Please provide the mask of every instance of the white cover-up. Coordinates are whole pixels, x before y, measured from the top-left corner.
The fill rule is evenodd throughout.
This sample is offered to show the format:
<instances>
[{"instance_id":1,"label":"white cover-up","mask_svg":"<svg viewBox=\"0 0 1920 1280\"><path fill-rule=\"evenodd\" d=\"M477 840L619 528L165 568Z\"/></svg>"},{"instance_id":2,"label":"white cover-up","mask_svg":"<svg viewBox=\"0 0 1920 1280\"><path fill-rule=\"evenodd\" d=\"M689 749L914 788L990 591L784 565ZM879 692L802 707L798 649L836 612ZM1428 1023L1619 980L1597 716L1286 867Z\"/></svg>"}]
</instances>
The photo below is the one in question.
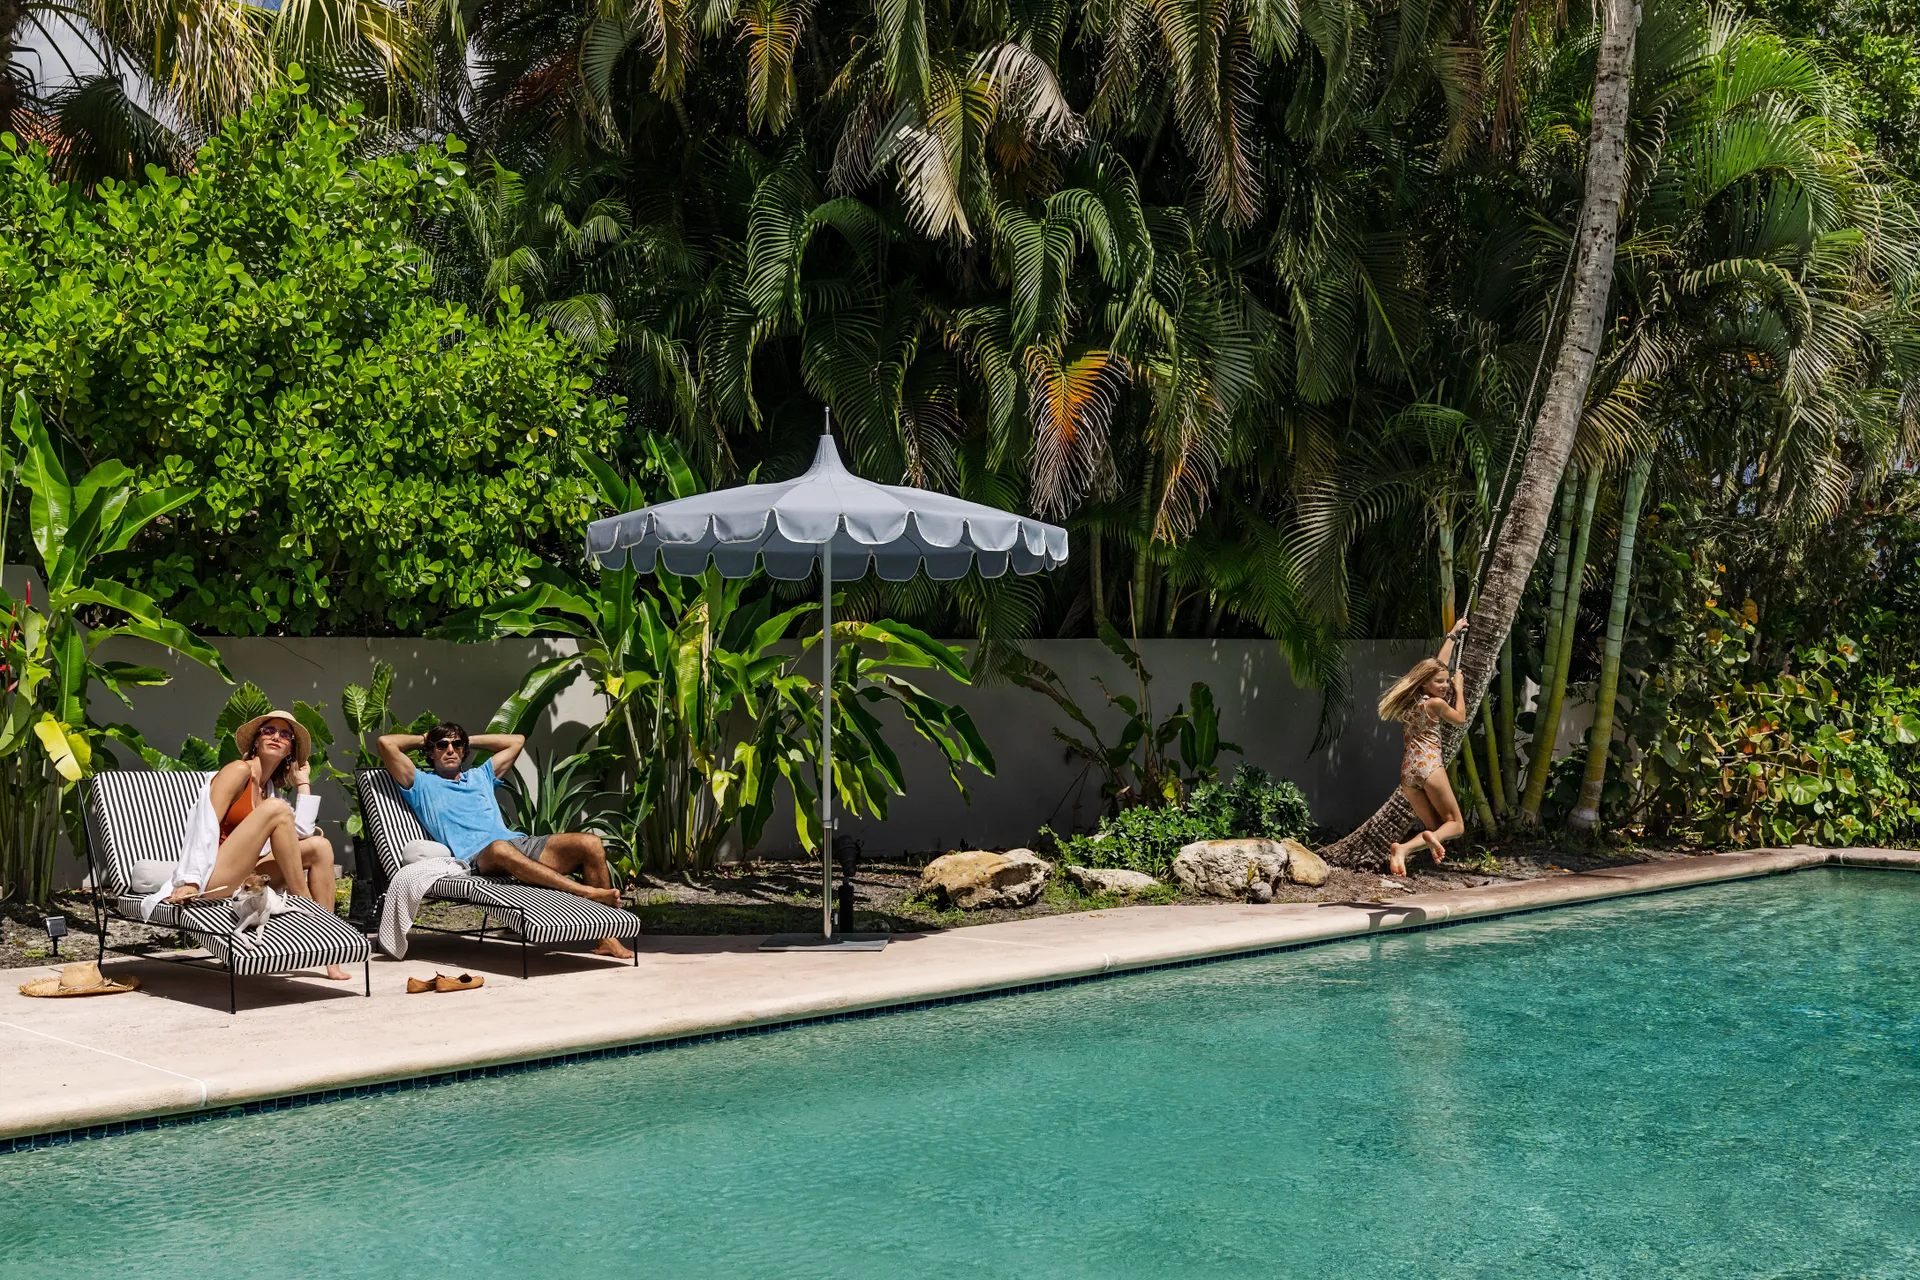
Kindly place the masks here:
<instances>
[{"instance_id":1,"label":"white cover-up","mask_svg":"<svg viewBox=\"0 0 1920 1280\"><path fill-rule=\"evenodd\" d=\"M155 908L179 887L190 883L204 889L216 862L220 841L220 824L211 802L211 782L210 778L189 814L177 861L167 883L141 900L139 909L142 920L150 922ZM304 838L314 833L320 799L316 794L295 796L295 824L297 834ZM271 846L263 843L262 857Z\"/></svg>"},{"instance_id":2,"label":"white cover-up","mask_svg":"<svg viewBox=\"0 0 1920 1280\"><path fill-rule=\"evenodd\" d=\"M404 959L408 945L408 935L421 904L435 884L447 877L471 874L467 865L452 857L424 859L407 864L391 879L387 888L378 931L378 942L381 949L396 959Z\"/></svg>"}]
</instances>

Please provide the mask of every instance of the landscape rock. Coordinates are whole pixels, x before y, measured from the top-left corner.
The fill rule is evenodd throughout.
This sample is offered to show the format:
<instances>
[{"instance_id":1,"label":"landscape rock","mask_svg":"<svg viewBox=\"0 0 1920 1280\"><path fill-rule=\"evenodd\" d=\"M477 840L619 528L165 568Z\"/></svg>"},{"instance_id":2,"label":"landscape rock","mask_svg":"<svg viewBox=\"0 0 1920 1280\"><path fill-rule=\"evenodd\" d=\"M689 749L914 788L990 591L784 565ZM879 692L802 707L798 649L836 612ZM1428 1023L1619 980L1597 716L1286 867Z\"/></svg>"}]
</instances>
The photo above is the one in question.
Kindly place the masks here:
<instances>
[{"instance_id":1,"label":"landscape rock","mask_svg":"<svg viewBox=\"0 0 1920 1280\"><path fill-rule=\"evenodd\" d=\"M1247 897L1250 902L1265 904L1272 902L1274 894L1273 886L1265 881L1257 880L1248 886Z\"/></svg>"},{"instance_id":2,"label":"landscape rock","mask_svg":"<svg viewBox=\"0 0 1920 1280\"><path fill-rule=\"evenodd\" d=\"M930 862L921 875L920 891L940 897L952 905L967 910L1014 908L1029 905L1039 897L1052 864L1036 856L1031 850L1021 848L1002 853L980 850L950 853Z\"/></svg>"},{"instance_id":3,"label":"landscape rock","mask_svg":"<svg viewBox=\"0 0 1920 1280\"><path fill-rule=\"evenodd\" d=\"M1325 884L1331 875L1331 867L1315 853L1299 842L1291 839L1283 839L1279 843L1287 858L1286 877L1294 883L1311 887L1318 887Z\"/></svg>"},{"instance_id":4,"label":"landscape rock","mask_svg":"<svg viewBox=\"0 0 1920 1280\"><path fill-rule=\"evenodd\" d=\"M1270 887L1285 874L1287 854L1278 843L1263 839L1227 839L1194 842L1182 848L1171 865L1174 879L1191 891L1217 897L1239 899L1247 896L1251 884L1262 881Z\"/></svg>"},{"instance_id":5,"label":"landscape rock","mask_svg":"<svg viewBox=\"0 0 1920 1280\"><path fill-rule=\"evenodd\" d=\"M1124 869L1069 866L1064 869L1066 875L1085 893L1115 893L1134 894L1159 885L1159 881L1145 873Z\"/></svg>"}]
</instances>

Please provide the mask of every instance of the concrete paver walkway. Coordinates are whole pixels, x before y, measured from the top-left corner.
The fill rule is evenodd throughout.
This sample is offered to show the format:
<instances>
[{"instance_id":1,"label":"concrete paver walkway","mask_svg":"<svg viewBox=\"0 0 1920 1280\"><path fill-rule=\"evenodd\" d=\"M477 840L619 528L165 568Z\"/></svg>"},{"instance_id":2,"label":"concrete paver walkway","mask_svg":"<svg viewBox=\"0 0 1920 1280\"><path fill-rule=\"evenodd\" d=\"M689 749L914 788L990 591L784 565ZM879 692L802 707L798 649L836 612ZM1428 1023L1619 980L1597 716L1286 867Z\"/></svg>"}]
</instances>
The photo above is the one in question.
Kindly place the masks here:
<instances>
[{"instance_id":1,"label":"concrete paver walkway","mask_svg":"<svg viewBox=\"0 0 1920 1280\"><path fill-rule=\"evenodd\" d=\"M226 975L158 961L116 958L106 968L117 977L136 972L144 984L137 994L64 1000L22 998L16 986L58 970L14 970L0 998L0 1138L30 1135L619 1046L1155 965L1834 864L1920 869L1920 852L1795 848L1671 861L1367 903L1135 907L898 936L881 953L761 953L758 938L658 937L643 939L638 968L573 951L536 956L531 981L518 978L518 947L420 936L407 962L375 959L372 999L364 998L359 974L347 985L310 976L242 979L242 1012L228 1015ZM485 973L483 990L448 995L406 995L404 979L437 971Z\"/></svg>"}]
</instances>

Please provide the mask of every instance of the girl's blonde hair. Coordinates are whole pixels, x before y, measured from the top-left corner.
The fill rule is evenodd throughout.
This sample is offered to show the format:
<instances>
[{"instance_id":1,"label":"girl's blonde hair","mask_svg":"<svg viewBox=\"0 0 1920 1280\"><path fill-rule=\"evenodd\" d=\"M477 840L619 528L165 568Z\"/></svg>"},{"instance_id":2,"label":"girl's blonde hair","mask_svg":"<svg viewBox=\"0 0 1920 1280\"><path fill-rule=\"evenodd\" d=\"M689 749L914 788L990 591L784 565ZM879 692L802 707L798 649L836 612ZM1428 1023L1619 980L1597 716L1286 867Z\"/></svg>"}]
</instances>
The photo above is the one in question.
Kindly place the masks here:
<instances>
[{"instance_id":1,"label":"girl's blonde hair","mask_svg":"<svg viewBox=\"0 0 1920 1280\"><path fill-rule=\"evenodd\" d=\"M1424 688L1434 675L1444 673L1447 668L1434 657L1422 660L1388 689L1379 700L1377 710L1381 719L1405 722L1411 718L1425 697Z\"/></svg>"}]
</instances>

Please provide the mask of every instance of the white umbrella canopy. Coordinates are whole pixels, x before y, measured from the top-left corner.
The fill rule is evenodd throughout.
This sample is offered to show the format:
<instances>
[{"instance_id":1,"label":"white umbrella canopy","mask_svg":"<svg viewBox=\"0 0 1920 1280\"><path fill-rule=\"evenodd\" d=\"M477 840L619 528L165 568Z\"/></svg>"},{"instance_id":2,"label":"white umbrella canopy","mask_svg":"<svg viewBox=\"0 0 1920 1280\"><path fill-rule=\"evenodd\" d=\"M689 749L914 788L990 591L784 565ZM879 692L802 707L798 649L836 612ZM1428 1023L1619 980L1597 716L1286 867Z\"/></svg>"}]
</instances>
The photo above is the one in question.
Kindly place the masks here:
<instances>
[{"instance_id":1,"label":"white umbrella canopy","mask_svg":"<svg viewBox=\"0 0 1920 1280\"><path fill-rule=\"evenodd\" d=\"M935 580L955 580L975 567L986 578L1012 571L1024 575L1061 567L1068 559L1068 533L1058 526L928 490L875 483L850 473L843 464L829 432L821 437L812 466L798 478L784 482L748 485L691 496L592 522L587 529L587 555L603 568L664 569L679 576L699 576L711 565L727 578L745 578L761 567L774 579L800 581L822 572L822 778L831 780L832 584L857 580L873 570L883 581L906 582L922 571ZM829 781L821 789L824 941L832 942L833 789Z\"/></svg>"},{"instance_id":2,"label":"white umbrella canopy","mask_svg":"<svg viewBox=\"0 0 1920 1280\"><path fill-rule=\"evenodd\" d=\"M830 435L822 435L812 467L792 481L744 486L691 496L593 522L587 532L588 554L603 567L652 571L657 561L679 576L698 576L711 564L728 578L748 577L760 566L775 579L794 581L810 578L830 538L834 582L855 581L873 570L884 581L905 582L924 570L933 580L957 580L977 564L980 575L1030 574L1066 563L1069 537L1061 527L932 491L876 483L847 472Z\"/></svg>"}]
</instances>

